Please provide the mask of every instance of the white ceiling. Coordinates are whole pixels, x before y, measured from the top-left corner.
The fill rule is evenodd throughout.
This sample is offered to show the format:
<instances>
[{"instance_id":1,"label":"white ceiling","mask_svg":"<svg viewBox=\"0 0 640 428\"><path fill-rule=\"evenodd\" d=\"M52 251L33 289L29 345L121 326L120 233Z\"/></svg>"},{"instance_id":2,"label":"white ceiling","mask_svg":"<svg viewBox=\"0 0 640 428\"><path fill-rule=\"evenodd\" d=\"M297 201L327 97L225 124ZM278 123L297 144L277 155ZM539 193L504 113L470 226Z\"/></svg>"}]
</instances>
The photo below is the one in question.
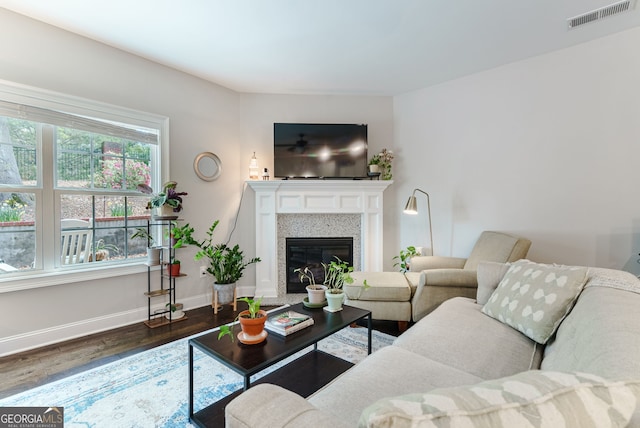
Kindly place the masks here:
<instances>
[{"instance_id":1,"label":"white ceiling","mask_svg":"<svg viewBox=\"0 0 640 428\"><path fill-rule=\"evenodd\" d=\"M302 94L352 94L393 95L425 87L508 63L577 44L640 25L640 8L569 30L565 19L611 4L616 0L108 0L0 0L0 6L242 92Z\"/></svg>"}]
</instances>

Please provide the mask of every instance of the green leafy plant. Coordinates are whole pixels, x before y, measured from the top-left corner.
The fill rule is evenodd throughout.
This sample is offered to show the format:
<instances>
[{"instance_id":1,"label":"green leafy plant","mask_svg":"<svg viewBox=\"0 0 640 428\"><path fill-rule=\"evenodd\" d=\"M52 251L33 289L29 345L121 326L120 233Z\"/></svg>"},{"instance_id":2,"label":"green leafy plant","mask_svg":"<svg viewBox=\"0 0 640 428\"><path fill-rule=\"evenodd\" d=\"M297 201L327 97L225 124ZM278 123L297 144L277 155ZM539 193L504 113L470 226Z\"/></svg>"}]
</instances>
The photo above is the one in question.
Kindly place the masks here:
<instances>
[{"instance_id":1,"label":"green leafy plant","mask_svg":"<svg viewBox=\"0 0 640 428\"><path fill-rule=\"evenodd\" d=\"M131 216L133 212L133 210L131 206L127 206L125 210L125 204L116 203L118 204L113 204L109 205L109 207L110 213L112 217L124 217L126 213L126 215Z\"/></svg>"},{"instance_id":2,"label":"green leafy plant","mask_svg":"<svg viewBox=\"0 0 640 428\"><path fill-rule=\"evenodd\" d=\"M146 228L139 227L141 228L137 228L135 233L131 236L131 239L146 239L148 243L148 246L151 246L153 244L154 240L153 236L148 232Z\"/></svg>"},{"instance_id":3,"label":"green leafy plant","mask_svg":"<svg viewBox=\"0 0 640 428\"><path fill-rule=\"evenodd\" d=\"M369 165L379 165L381 172L381 176L383 180L390 180L392 177L391 169L392 163L394 156L392 152L385 148L379 153L374 155L369 161Z\"/></svg>"},{"instance_id":4,"label":"green leafy plant","mask_svg":"<svg viewBox=\"0 0 640 428\"><path fill-rule=\"evenodd\" d=\"M419 255L416 250L415 246L408 246L405 250L401 250L399 254L392 259L394 260L398 260L398 262L394 263L394 267L399 266L400 272L407 272L410 267L410 259L415 256Z\"/></svg>"},{"instance_id":5,"label":"green leafy plant","mask_svg":"<svg viewBox=\"0 0 640 428\"><path fill-rule=\"evenodd\" d=\"M151 199L147 205L147 209L160 207L166 204L172 207L174 212L180 212L182 209L182 197L189 194L185 192L176 192L177 182L173 181L169 181L163 185L163 189L161 192L154 194L152 188L144 183L137 184L137 190L143 193L151 195Z\"/></svg>"},{"instance_id":6,"label":"green leafy plant","mask_svg":"<svg viewBox=\"0 0 640 428\"><path fill-rule=\"evenodd\" d=\"M334 294L342 292L342 288L345 283L350 284L354 281L350 274L353 272L353 267L346 262L341 260L338 256L333 257L337 260L332 260L329 264L322 263L325 273L324 285L327 286L329 292Z\"/></svg>"},{"instance_id":7,"label":"green leafy plant","mask_svg":"<svg viewBox=\"0 0 640 428\"><path fill-rule=\"evenodd\" d=\"M256 300L246 297L237 299L248 304L248 315L242 315L252 319L259 318L257 317L261 316L260 311L262 297ZM230 336L232 341L234 340L234 336L232 333L233 326L238 320L241 316L239 313L232 323L226 324L221 326L219 331L218 340L219 340L226 335Z\"/></svg>"},{"instance_id":8,"label":"green leafy plant","mask_svg":"<svg viewBox=\"0 0 640 428\"><path fill-rule=\"evenodd\" d=\"M195 230L191 227L189 223L182 226L178 226L176 222L172 222L170 233L174 241L173 248L181 248L191 243L195 242L192 236Z\"/></svg>"},{"instance_id":9,"label":"green leafy plant","mask_svg":"<svg viewBox=\"0 0 640 428\"><path fill-rule=\"evenodd\" d=\"M255 257L245 262L243 251L241 251L238 244L232 247L222 243L216 245L213 241L213 236L215 229L219 223L217 219L206 233L207 237L202 241L198 241L190 237L187 243L197 246L200 250L194 256L195 262L206 258L209 263L206 271L213 276L217 284L231 284L236 282L242 277L244 269L251 264L262 261L259 257Z\"/></svg>"},{"instance_id":10,"label":"green leafy plant","mask_svg":"<svg viewBox=\"0 0 640 428\"><path fill-rule=\"evenodd\" d=\"M21 221L25 213L25 204L17 194L12 194L10 198L5 200L0 205L0 222L14 222Z\"/></svg>"},{"instance_id":11,"label":"green leafy plant","mask_svg":"<svg viewBox=\"0 0 640 428\"><path fill-rule=\"evenodd\" d=\"M353 272L353 267L335 255L334 258L337 260L333 260L329 263L321 263L324 270L324 281L323 283L331 293L339 293L345 283L350 284L354 281L350 274ZM298 268L293 271L298 274L302 284L306 279L311 287L316 285L314 274L311 269L307 266L303 268Z\"/></svg>"}]
</instances>

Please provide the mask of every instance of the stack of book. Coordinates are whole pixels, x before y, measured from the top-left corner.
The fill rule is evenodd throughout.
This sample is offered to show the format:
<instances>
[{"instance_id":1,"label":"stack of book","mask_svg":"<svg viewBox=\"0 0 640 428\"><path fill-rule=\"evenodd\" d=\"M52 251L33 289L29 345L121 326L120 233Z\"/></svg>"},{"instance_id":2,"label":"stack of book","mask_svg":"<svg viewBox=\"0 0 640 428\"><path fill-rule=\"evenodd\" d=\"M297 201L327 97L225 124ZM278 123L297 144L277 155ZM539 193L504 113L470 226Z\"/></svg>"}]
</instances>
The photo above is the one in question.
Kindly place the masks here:
<instances>
[{"instance_id":1,"label":"stack of book","mask_svg":"<svg viewBox=\"0 0 640 428\"><path fill-rule=\"evenodd\" d=\"M311 316L292 311L288 311L269 317L265 324L265 328L269 331L280 335L285 336L305 328L311 325L315 322Z\"/></svg>"}]
</instances>

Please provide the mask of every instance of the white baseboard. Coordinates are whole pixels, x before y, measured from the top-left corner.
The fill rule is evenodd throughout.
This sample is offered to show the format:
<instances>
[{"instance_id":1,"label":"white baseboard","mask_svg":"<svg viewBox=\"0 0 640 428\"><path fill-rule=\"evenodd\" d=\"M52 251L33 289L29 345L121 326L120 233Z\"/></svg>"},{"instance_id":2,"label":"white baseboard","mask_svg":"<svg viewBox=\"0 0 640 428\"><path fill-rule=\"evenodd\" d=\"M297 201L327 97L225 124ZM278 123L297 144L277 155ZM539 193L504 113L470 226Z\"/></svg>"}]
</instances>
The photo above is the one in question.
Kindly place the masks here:
<instances>
[{"instance_id":1,"label":"white baseboard","mask_svg":"<svg viewBox=\"0 0 640 428\"><path fill-rule=\"evenodd\" d=\"M0 338L0 357L37 348L96 333L145 321L147 317L147 306L135 309L84 320L39 330L12 336ZM210 295L203 294L179 300L184 306L184 310L193 309L211 304ZM158 305L157 310L165 306Z\"/></svg>"}]
</instances>

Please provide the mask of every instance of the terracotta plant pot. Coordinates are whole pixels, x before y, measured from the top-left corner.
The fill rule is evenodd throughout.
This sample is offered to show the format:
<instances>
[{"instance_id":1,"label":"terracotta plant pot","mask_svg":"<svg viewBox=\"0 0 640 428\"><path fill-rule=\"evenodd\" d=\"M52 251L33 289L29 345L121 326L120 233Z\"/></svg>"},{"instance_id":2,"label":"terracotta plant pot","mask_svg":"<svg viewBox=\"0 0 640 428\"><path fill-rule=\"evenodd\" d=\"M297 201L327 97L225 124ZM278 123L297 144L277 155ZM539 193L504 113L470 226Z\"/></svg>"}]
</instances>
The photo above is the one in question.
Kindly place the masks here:
<instances>
[{"instance_id":1,"label":"terracotta plant pot","mask_svg":"<svg viewBox=\"0 0 640 428\"><path fill-rule=\"evenodd\" d=\"M175 277L180 275L180 264L169 264L167 267L169 275Z\"/></svg>"},{"instance_id":2,"label":"terracotta plant pot","mask_svg":"<svg viewBox=\"0 0 640 428\"><path fill-rule=\"evenodd\" d=\"M267 319L267 315L266 311L262 310L258 311L258 317L254 318L248 318L250 313L248 310L245 310L240 313L238 318L243 332L245 336L245 339L251 339L260 337L261 333L263 332L265 323Z\"/></svg>"}]
</instances>

